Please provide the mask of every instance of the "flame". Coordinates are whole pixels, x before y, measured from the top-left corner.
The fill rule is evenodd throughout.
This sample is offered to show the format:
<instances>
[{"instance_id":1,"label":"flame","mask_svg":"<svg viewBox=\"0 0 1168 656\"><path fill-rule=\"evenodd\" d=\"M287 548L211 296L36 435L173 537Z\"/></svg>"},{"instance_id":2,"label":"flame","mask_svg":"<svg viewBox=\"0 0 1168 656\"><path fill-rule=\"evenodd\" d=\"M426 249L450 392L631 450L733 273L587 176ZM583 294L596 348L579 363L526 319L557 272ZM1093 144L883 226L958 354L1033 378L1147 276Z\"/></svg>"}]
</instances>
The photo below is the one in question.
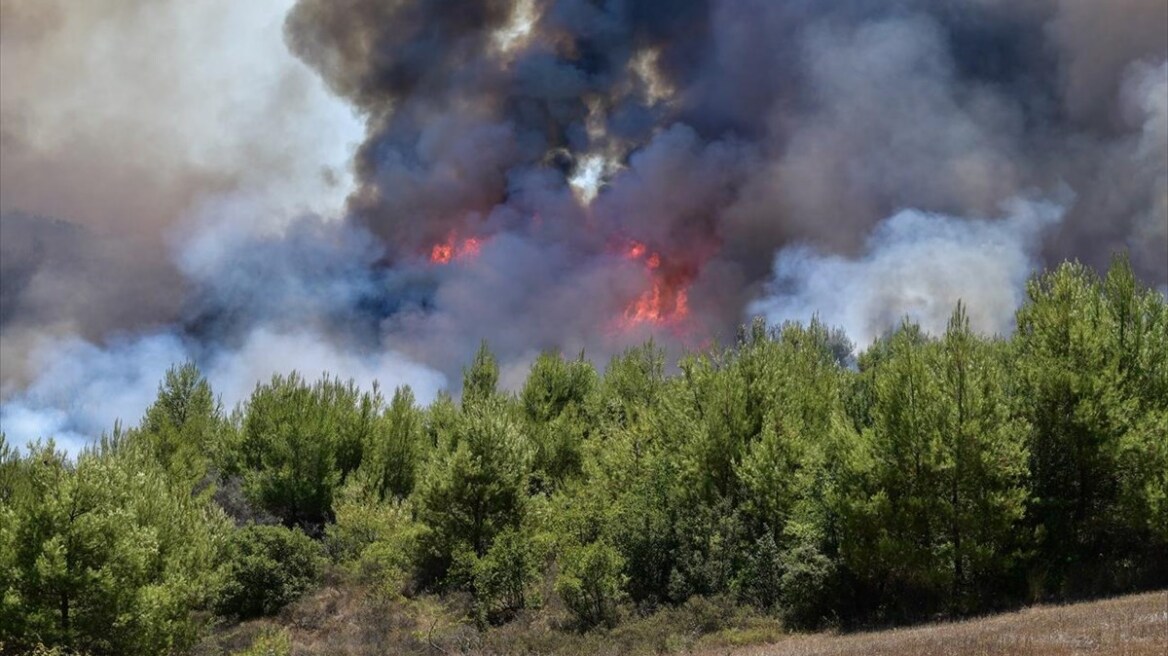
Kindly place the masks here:
<instances>
[{"instance_id":1,"label":"flame","mask_svg":"<svg viewBox=\"0 0 1168 656\"><path fill-rule=\"evenodd\" d=\"M650 289L645 291L627 307L624 316L626 325L630 326L643 323L663 324L681 320L688 314L688 287L673 288L665 280L654 278Z\"/></svg>"},{"instance_id":2,"label":"flame","mask_svg":"<svg viewBox=\"0 0 1168 656\"><path fill-rule=\"evenodd\" d=\"M645 244L634 240L630 242L630 243L626 250L626 257L629 259L639 259L645 255L647 248Z\"/></svg>"},{"instance_id":3,"label":"flame","mask_svg":"<svg viewBox=\"0 0 1168 656\"><path fill-rule=\"evenodd\" d=\"M648 247L642 242L631 240L623 251L627 259L641 261L650 279L650 286L625 308L622 324L626 327L647 323L658 325L674 324L683 320L688 316L688 290L692 277L692 272L683 267L663 267L663 260L659 253L649 251Z\"/></svg>"},{"instance_id":4,"label":"flame","mask_svg":"<svg viewBox=\"0 0 1168 656\"><path fill-rule=\"evenodd\" d=\"M450 262L453 257L454 251L453 244L447 243L434 244L429 258L432 263L446 264Z\"/></svg>"},{"instance_id":5,"label":"flame","mask_svg":"<svg viewBox=\"0 0 1168 656\"><path fill-rule=\"evenodd\" d=\"M464 240L457 252L457 257L471 257L478 254L482 245L482 240L479 238L472 237Z\"/></svg>"},{"instance_id":6,"label":"flame","mask_svg":"<svg viewBox=\"0 0 1168 656\"><path fill-rule=\"evenodd\" d=\"M456 259L472 257L478 254L484 242L483 238L471 237L458 241L452 232L445 240L432 246L429 256L429 262L436 264L447 264Z\"/></svg>"}]
</instances>

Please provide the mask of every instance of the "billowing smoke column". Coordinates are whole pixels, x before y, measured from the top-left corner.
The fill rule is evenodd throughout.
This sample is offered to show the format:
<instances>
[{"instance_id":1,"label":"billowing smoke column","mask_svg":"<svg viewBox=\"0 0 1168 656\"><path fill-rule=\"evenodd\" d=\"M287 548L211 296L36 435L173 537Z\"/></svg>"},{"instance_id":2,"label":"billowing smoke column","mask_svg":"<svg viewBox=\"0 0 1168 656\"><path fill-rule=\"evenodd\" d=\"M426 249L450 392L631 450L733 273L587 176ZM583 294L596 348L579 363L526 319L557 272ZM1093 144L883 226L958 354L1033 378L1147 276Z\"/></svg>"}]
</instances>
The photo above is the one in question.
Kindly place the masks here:
<instances>
[{"instance_id":1,"label":"billowing smoke column","mask_svg":"<svg viewBox=\"0 0 1168 656\"><path fill-rule=\"evenodd\" d=\"M1073 256L1097 267L1123 249L1148 284L1168 285L1168 5L1161 0L899 0L771 1L763 0L414 0L299 0L283 20L283 42L298 59L276 67L293 85L235 95L252 120L232 131L250 145L229 158L121 150L121 158L174 162L168 193L148 198L162 213L104 198L96 209L51 202L55 169L71 175L100 143L89 131L81 155L47 147L37 135L49 69L12 77L5 68L2 323L4 330L5 431L17 425L91 431L81 410L61 409L59 399L79 399L118 371L157 377L161 352L195 358L238 400L257 378L287 365L418 385L425 394L451 382L483 337L504 361L504 384L516 385L536 352L553 349L601 358L652 335L674 350L727 338L749 314L803 321L816 311L863 343L907 315L936 331L960 297L982 331L1008 331L1024 280L1035 267ZM39 18L32 0L2 5L35 29L3 34L4 60L36 62L61 48L55 24L76 25L71 13ZM308 187L348 191L344 212L307 201L292 209L277 200ZM309 69L357 114L338 120L302 79ZM346 173L318 135L339 130L359 141ZM162 236L170 255L145 259L125 243L129 232ZM122 118L138 118L149 95L118 76L120 91L136 101ZM113 2L130 25L143 20L138 3ZM228 3L216 16L269 14ZM272 356L289 349L314 355L295 363ZM53 366L67 350L81 375ZM192 20L176 1L163 18ZM190 101L215 97L213 81ZM53 340L29 340L50 325ZM151 339L174 347L150 350Z\"/></svg>"}]
</instances>

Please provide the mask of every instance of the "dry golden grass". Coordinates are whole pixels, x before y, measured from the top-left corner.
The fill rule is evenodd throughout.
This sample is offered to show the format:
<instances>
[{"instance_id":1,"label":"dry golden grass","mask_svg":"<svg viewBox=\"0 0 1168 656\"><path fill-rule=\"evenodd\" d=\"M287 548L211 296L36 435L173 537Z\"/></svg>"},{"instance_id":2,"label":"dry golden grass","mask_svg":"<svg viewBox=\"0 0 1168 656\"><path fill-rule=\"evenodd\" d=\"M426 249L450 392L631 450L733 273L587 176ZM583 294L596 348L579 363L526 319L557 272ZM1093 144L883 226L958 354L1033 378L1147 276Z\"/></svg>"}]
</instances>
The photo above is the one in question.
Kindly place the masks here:
<instances>
[{"instance_id":1,"label":"dry golden grass","mask_svg":"<svg viewBox=\"0 0 1168 656\"><path fill-rule=\"evenodd\" d=\"M973 620L867 633L842 635L820 634L787 637L774 644L729 650L707 650L696 653L702 656L987 656L1168 656L1168 590L1101 601L1061 606L1044 606Z\"/></svg>"},{"instance_id":2,"label":"dry golden grass","mask_svg":"<svg viewBox=\"0 0 1168 656\"><path fill-rule=\"evenodd\" d=\"M580 634L560 628L556 609L524 614L509 624L481 633L466 621L466 607L456 598L381 599L357 585L327 585L293 605L278 617L224 626L195 650L194 656L220 656L241 653L258 642L280 637L291 649L255 649L246 653L279 656L355 656L460 654L469 656L649 656L657 654L713 656L1168 656L1168 590L1063 606L1044 606L972 620L862 633L784 634L777 620L729 610L711 601L700 601L640 619L629 619L613 631Z\"/></svg>"}]
</instances>

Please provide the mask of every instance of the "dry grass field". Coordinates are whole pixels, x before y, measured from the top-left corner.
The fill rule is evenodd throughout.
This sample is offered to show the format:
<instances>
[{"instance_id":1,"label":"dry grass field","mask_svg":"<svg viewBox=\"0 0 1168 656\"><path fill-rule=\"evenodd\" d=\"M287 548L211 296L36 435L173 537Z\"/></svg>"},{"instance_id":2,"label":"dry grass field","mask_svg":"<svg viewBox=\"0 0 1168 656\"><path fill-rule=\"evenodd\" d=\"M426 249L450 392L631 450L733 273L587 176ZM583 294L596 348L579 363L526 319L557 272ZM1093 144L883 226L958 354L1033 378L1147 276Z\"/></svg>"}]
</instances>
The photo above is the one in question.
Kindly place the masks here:
<instances>
[{"instance_id":1,"label":"dry grass field","mask_svg":"<svg viewBox=\"0 0 1168 656\"><path fill-rule=\"evenodd\" d=\"M250 656L358 656L459 654L469 656L651 656L659 654L710 656L1168 656L1168 590L1061 606L1041 606L978 619L862 633L784 634L779 622L767 618L720 616L717 606L702 602L623 624L614 631L580 634L555 628L547 613L528 617L482 634L458 619L456 610L431 598L407 603L375 604L357 590L330 587L301 601L278 618L259 620L221 629L194 652L196 656L243 654Z\"/></svg>"},{"instance_id":2,"label":"dry grass field","mask_svg":"<svg viewBox=\"0 0 1168 656\"><path fill-rule=\"evenodd\" d=\"M1068 656L1076 655L1123 656L1168 656L1168 590L1101 601L1061 606L1035 607L976 620L867 633L844 635L819 634L787 637L772 645L696 652L704 656L726 655L737 656Z\"/></svg>"}]
</instances>

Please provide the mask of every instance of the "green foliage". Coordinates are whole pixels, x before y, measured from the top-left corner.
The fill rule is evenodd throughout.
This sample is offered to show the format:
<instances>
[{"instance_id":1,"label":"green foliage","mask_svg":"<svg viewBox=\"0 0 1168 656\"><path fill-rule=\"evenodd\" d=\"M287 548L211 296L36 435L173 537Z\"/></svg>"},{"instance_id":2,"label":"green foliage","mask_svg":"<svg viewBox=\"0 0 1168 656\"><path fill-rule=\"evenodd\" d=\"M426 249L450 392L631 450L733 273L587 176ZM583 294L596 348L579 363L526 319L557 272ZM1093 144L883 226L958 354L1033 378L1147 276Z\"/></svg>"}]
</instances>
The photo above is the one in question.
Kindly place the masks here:
<instances>
[{"instance_id":1,"label":"green foliage","mask_svg":"<svg viewBox=\"0 0 1168 656\"><path fill-rule=\"evenodd\" d=\"M509 620L520 610L539 605L538 593L533 588L540 572L539 556L531 537L521 530L508 528L498 533L484 557L474 559L469 568L475 598L476 612L481 623L486 622L497 623Z\"/></svg>"},{"instance_id":2,"label":"green foliage","mask_svg":"<svg viewBox=\"0 0 1168 656\"><path fill-rule=\"evenodd\" d=\"M413 490L417 476L427 452L422 413L415 404L413 393L409 387L396 389L389 406L380 420L378 429L371 432L369 441L364 447L364 456L355 476L367 482L382 500L392 498L405 499Z\"/></svg>"},{"instance_id":3,"label":"green foliage","mask_svg":"<svg viewBox=\"0 0 1168 656\"><path fill-rule=\"evenodd\" d=\"M470 367L463 372L463 394L462 398L463 408L467 409L475 404L489 399L495 394L499 375L499 369L497 361L484 340L481 344Z\"/></svg>"},{"instance_id":4,"label":"green foliage","mask_svg":"<svg viewBox=\"0 0 1168 656\"><path fill-rule=\"evenodd\" d=\"M480 558L486 554L495 536L505 529L519 527L526 505L530 454L509 408L500 399L484 399L468 408L433 456L416 494L419 519L425 528L422 538L426 559L424 577L432 580L443 577L459 551L469 551Z\"/></svg>"},{"instance_id":5,"label":"green foliage","mask_svg":"<svg viewBox=\"0 0 1168 656\"><path fill-rule=\"evenodd\" d=\"M1029 439L1035 496L1030 509L1037 538L1036 578L1046 583L1041 587L1056 593L1097 592L1127 587L1139 579L1164 575L1165 567L1147 569L1150 555L1166 548L1164 503L1168 466L1164 436L1168 433L1168 322L1163 296L1152 290L1139 291L1127 259L1120 257L1103 279L1081 265L1068 263L1031 281L1026 304L1019 310L1015 360L1020 380L1018 407L1031 425Z\"/></svg>"},{"instance_id":6,"label":"green foliage","mask_svg":"<svg viewBox=\"0 0 1168 656\"><path fill-rule=\"evenodd\" d=\"M364 446L372 441L382 422L380 416L382 400L378 391L361 394L352 382L346 383L327 377L311 385L295 373L286 377L277 375L267 385L258 385L248 402L242 420L241 459L245 468L244 486L249 498L289 526L299 526L317 534L331 518L333 494L345 477L360 464Z\"/></svg>"},{"instance_id":7,"label":"green foliage","mask_svg":"<svg viewBox=\"0 0 1168 656\"><path fill-rule=\"evenodd\" d=\"M539 356L533 365L519 400L523 409L526 432L535 445L533 469L538 488L549 490L582 473L583 445L589 434L588 402L597 385L596 371L589 362L582 359L567 362L557 355L546 353Z\"/></svg>"},{"instance_id":8,"label":"green foliage","mask_svg":"<svg viewBox=\"0 0 1168 656\"><path fill-rule=\"evenodd\" d=\"M625 562L617 550L602 540L590 543L571 547L561 556L561 570L554 587L583 629L599 626L614 626L618 619L618 609L625 595L626 578L623 574Z\"/></svg>"},{"instance_id":9,"label":"green foliage","mask_svg":"<svg viewBox=\"0 0 1168 656\"><path fill-rule=\"evenodd\" d=\"M0 582L0 642L20 647L37 643L100 654L166 654L187 647L196 639L200 625L193 612L210 604L209 590L215 586L219 557L228 527L224 515L184 489L175 489L166 471L139 445L125 442L117 449L84 453L71 463L50 443L32 445L18 466L19 492L0 507L0 564L6 574Z\"/></svg>"},{"instance_id":10,"label":"green foliage","mask_svg":"<svg viewBox=\"0 0 1168 656\"><path fill-rule=\"evenodd\" d=\"M782 582L783 570L782 553L771 531L766 531L755 542L747 552L742 566L737 573L732 585L738 595L740 600L763 610L775 609L780 600L780 593L783 588Z\"/></svg>"},{"instance_id":11,"label":"green foliage","mask_svg":"<svg viewBox=\"0 0 1168 656\"><path fill-rule=\"evenodd\" d=\"M872 378L871 426L864 432L871 459L850 499L850 533L843 546L847 565L874 586L893 589L885 609L895 613L935 610L939 604L961 610L979 595L990 595L1011 565L1011 542L1024 511L1026 467L1025 426L1011 416L1005 372L991 342L972 334L960 303L941 342L929 341L913 326L906 325L888 339L886 352Z\"/></svg>"},{"instance_id":12,"label":"green foliage","mask_svg":"<svg viewBox=\"0 0 1168 656\"><path fill-rule=\"evenodd\" d=\"M321 574L322 562L319 545L299 530L278 526L251 525L234 531L228 546L225 564L225 577L218 591L215 607L217 614L238 618L249 618L273 614L299 597L312 586Z\"/></svg>"},{"instance_id":13,"label":"green foliage","mask_svg":"<svg viewBox=\"0 0 1168 656\"><path fill-rule=\"evenodd\" d=\"M206 475L210 463L207 455L211 446L215 445L224 426L224 420L220 406L213 396L211 387L193 363L188 362L180 366L171 367L159 387L157 399L147 410L139 428L140 438L154 457L169 473L174 480L192 487Z\"/></svg>"},{"instance_id":14,"label":"green foliage","mask_svg":"<svg viewBox=\"0 0 1168 656\"><path fill-rule=\"evenodd\" d=\"M382 593L393 596L400 592L407 582L416 552L420 527L411 517L410 502L393 499L385 500L356 483L349 483L340 491L336 506L336 522L327 526L324 544L331 559L354 574L359 581L369 584Z\"/></svg>"}]
</instances>

